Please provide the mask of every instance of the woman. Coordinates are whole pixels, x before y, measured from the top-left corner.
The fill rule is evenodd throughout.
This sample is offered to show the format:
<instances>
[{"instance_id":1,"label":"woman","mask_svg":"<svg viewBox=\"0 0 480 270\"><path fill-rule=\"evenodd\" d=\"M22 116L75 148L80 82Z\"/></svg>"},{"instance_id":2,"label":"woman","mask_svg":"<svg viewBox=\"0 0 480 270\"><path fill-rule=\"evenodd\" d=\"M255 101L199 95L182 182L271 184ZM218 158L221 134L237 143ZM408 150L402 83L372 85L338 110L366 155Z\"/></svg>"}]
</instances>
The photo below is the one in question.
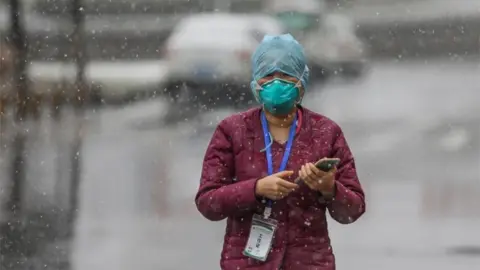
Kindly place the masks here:
<instances>
[{"instance_id":1,"label":"woman","mask_svg":"<svg viewBox=\"0 0 480 270\"><path fill-rule=\"evenodd\" d=\"M339 126L331 120L300 106L307 85L309 73L302 47L290 34L276 36L265 36L252 57L253 80L250 87L261 106L226 118L218 125L205 154L200 186L195 200L198 209L208 220L217 221L227 218L226 232L221 259L221 268L226 270L233 269L292 269L297 270L308 269L335 270L335 259L331 249L326 220L327 209L333 219L343 224L353 223L366 211L364 195L356 173L353 157ZM315 162L325 157L341 159L338 167L328 172L323 172L314 167ZM297 184L293 182L297 177L303 179Z\"/></svg>"}]
</instances>

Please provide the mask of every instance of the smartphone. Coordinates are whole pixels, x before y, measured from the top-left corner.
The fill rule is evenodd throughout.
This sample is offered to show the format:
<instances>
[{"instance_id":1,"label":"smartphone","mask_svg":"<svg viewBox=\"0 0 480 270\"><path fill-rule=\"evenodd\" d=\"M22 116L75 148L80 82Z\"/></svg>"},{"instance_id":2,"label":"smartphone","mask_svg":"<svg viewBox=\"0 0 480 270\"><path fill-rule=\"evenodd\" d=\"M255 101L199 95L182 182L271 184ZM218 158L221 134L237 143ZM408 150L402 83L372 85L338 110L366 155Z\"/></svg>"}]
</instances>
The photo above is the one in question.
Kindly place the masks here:
<instances>
[{"instance_id":1,"label":"smartphone","mask_svg":"<svg viewBox=\"0 0 480 270\"><path fill-rule=\"evenodd\" d=\"M316 162L315 165L317 168L323 171L327 172L334 168L340 161L340 159L336 158L325 158ZM293 182L298 183L303 180L299 177Z\"/></svg>"},{"instance_id":2,"label":"smartphone","mask_svg":"<svg viewBox=\"0 0 480 270\"><path fill-rule=\"evenodd\" d=\"M325 172L327 172L334 168L340 161L340 159L336 158L326 158L317 162L315 165L317 168Z\"/></svg>"}]
</instances>

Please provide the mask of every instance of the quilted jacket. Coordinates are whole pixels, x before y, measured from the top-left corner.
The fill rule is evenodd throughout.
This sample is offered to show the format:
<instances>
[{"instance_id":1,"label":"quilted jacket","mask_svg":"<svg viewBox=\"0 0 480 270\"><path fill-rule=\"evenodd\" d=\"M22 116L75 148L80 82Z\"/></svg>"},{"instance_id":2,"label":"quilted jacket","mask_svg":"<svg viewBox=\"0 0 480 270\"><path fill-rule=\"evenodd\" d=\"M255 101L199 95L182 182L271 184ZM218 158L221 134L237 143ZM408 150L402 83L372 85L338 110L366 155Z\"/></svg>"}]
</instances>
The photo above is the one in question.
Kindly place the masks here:
<instances>
[{"instance_id":1,"label":"quilted jacket","mask_svg":"<svg viewBox=\"0 0 480 270\"><path fill-rule=\"evenodd\" d=\"M269 270L280 269L287 270L335 270L335 260L327 228L326 211L339 223L346 224L354 222L365 212L365 203L364 194L357 175L354 160L341 129L336 123L324 116L302 108L301 124L295 137L287 168L297 172L304 163L316 161L324 157L335 157L341 160L337 168L335 194L334 199L324 200L319 193L311 190L304 184L284 199L274 202L271 217L278 221L278 226L270 253L265 263L246 257L242 253L248 239L253 213L263 214L264 205L263 200L255 196L256 181L267 175L266 153L259 151L265 147L260 117L261 109L255 108L244 112L235 114L223 120L217 127L206 151L204 159L200 185L195 200L198 209L203 216L212 221L227 219L223 248L220 264L223 270L241 270L246 269ZM273 165L276 171L281 163L285 146L275 142L272 146ZM292 181L297 177L296 173L288 180Z\"/></svg>"}]
</instances>

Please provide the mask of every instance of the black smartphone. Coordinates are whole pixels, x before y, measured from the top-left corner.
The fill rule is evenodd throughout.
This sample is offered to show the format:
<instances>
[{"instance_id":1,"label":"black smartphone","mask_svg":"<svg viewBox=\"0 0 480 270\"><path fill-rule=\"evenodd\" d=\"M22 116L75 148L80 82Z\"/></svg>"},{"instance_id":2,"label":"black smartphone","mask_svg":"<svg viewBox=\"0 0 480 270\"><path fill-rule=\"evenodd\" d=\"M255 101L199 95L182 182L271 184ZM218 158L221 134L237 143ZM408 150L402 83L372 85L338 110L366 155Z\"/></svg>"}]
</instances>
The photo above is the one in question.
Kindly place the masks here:
<instances>
[{"instance_id":1,"label":"black smartphone","mask_svg":"<svg viewBox=\"0 0 480 270\"><path fill-rule=\"evenodd\" d=\"M336 158L326 158L317 162L315 165L317 168L325 172L327 172L334 168L340 161L340 159Z\"/></svg>"},{"instance_id":2,"label":"black smartphone","mask_svg":"<svg viewBox=\"0 0 480 270\"><path fill-rule=\"evenodd\" d=\"M325 172L327 172L334 168L340 161L340 159L336 158L326 158L319 160L315 165L317 168ZM303 180L299 177L297 177L294 182L297 183L301 182Z\"/></svg>"}]
</instances>

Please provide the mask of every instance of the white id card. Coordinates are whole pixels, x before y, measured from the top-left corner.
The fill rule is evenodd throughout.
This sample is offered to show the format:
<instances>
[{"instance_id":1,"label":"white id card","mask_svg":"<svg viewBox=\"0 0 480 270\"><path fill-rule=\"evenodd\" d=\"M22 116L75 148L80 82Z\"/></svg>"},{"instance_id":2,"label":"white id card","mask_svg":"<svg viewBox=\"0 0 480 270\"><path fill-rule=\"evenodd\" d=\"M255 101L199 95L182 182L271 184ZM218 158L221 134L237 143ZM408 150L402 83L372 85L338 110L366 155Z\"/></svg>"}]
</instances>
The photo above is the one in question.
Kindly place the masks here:
<instances>
[{"instance_id":1,"label":"white id card","mask_svg":"<svg viewBox=\"0 0 480 270\"><path fill-rule=\"evenodd\" d=\"M245 256L262 261L266 261L269 253L272 246L274 236L277 226L277 222L272 219L266 219L259 215L255 214L253 217L248 241L243 253Z\"/></svg>"}]
</instances>

